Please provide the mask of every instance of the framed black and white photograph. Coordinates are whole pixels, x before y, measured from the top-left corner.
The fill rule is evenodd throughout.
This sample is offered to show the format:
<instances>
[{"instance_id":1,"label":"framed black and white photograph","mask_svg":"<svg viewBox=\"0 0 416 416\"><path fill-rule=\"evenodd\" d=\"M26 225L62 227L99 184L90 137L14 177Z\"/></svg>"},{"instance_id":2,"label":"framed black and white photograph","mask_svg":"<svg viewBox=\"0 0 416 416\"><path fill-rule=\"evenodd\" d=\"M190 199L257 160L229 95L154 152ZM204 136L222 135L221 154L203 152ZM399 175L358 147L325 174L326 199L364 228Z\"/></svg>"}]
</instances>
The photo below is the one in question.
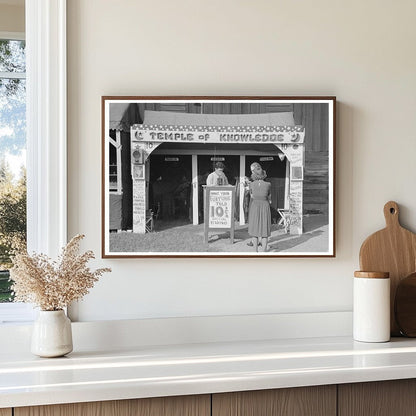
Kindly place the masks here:
<instances>
[{"instance_id":1,"label":"framed black and white photograph","mask_svg":"<svg viewBox=\"0 0 416 416\"><path fill-rule=\"evenodd\" d=\"M102 97L102 257L335 257L335 97Z\"/></svg>"}]
</instances>

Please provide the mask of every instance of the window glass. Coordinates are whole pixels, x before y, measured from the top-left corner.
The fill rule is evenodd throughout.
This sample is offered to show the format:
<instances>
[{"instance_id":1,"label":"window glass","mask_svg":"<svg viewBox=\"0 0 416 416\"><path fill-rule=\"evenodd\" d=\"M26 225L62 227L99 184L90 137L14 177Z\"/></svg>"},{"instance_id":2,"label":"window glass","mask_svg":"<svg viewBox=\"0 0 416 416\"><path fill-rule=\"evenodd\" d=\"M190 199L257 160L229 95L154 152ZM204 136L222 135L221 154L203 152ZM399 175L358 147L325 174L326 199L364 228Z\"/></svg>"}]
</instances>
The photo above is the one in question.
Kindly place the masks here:
<instances>
[{"instance_id":1,"label":"window glass","mask_svg":"<svg viewBox=\"0 0 416 416\"><path fill-rule=\"evenodd\" d=\"M24 73L26 70L25 47L25 40L14 40L0 39L0 72Z\"/></svg>"},{"instance_id":2,"label":"window glass","mask_svg":"<svg viewBox=\"0 0 416 416\"><path fill-rule=\"evenodd\" d=\"M25 41L0 40L0 303L12 301L8 270L11 266L10 256L14 248L25 244L26 239L26 104L25 53Z\"/></svg>"}]
</instances>

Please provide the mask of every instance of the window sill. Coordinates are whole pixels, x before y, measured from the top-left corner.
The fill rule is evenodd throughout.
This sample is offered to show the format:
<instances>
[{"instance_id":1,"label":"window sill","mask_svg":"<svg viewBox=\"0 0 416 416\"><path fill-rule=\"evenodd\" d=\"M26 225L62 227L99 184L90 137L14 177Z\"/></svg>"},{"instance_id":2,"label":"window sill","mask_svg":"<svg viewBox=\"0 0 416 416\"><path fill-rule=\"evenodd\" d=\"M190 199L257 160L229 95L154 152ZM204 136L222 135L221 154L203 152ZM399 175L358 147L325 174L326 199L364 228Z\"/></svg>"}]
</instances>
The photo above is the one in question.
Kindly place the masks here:
<instances>
[{"instance_id":1,"label":"window sill","mask_svg":"<svg viewBox=\"0 0 416 416\"><path fill-rule=\"evenodd\" d=\"M14 325L19 324L19 325L32 322L36 316L36 312L33 308L31 304L17 303L9 302L11 303L0 303L0 325Z\"/></svg>"}]
</instances>

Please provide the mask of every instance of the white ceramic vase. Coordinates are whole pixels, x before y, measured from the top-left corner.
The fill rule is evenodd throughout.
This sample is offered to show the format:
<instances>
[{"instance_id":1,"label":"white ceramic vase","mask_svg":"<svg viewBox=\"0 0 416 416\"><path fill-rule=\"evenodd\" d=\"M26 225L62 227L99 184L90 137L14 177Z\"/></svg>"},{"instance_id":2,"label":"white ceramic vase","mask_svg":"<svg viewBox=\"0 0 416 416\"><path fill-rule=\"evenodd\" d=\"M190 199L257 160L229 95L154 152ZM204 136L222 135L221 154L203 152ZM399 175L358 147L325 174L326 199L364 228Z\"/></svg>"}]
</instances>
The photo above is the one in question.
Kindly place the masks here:
<instances>
[{"instance_id":1,"label":"white ceramic vase","mask_svg":"<svg viewBox=\"0 0 416 416\"><path fill-rule=\"evenodd\" d=\"M49 358L54 357L59 357L68 354L73 350L71 322L62 309L57 311L40 311L38 319L34 322L31 347L31 352L36 355Z\"/></svg>"}]
</instances>

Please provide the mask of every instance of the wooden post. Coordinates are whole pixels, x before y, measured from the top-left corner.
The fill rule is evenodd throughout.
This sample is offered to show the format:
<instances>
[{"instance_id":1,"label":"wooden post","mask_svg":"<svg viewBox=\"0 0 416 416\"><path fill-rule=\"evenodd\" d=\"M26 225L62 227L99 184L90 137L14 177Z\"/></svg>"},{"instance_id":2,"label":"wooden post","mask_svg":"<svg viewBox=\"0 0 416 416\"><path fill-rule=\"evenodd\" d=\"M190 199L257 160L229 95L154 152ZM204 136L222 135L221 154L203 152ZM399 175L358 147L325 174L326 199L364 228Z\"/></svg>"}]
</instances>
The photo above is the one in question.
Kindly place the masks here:
<instances>
[{"instance_id":1,"label":"wooden post","mask_svg":"<svg viewBox=\"0 0 416 416\"><path fill-rule=\"evenodd\" d=\"M234 217L234 211L232 214L231 224L230 237L230 244L234 244L235 226L235 221L233 217ZM233 192L232 195L232 204L234 207L235 201L235 192Z\"/></svg>"},{"instance_id":2,"label":"wooden post","mask_svg":"<svg viewBox=\"0 0 416 416\"><path fill-rule=\"evenodd\" d=\"M193 216L193 225L198 225L199 221L199 191L198 174L197 155L193 153L192 158L192 192L193 198L192 196Z\"/></svg>"},{"instance_id":3,"label":"wooden post","mask_svg":"<svg viewBox=\"0 0 416 416\"><path fill-rule=\"evenodd\" d=\"M146 208L146 183L144 179L133 179L133 233L145 234Z\"/></svg>"},{"instance_id":4,"label":"wooden post","mask_svg":"<svg viewBox=\"0 0 416 416\"><path fill-rule=\"evenodd\" d=\"M238 184L239 188L239 196L240 194L239 201L239 224L241 225L245 225L244 204L244 196L245 188L242 182L242 181L245 176L245 165L246 159L245 155L240 155L240 183Z\"/></svg>"},{"instance_id":5,"label":"wooden post","mask_svg":"<svg viewBox=\"0 0 416 416\"><path fill-rule=\"evenodd\" d=\"M294 234L299 235L303 233L303 182L304 160L304 143L297 143L293 144L283 143L284 144L275 145L285 154L287 159L286 166L285 203L285 209L289 209L289 226L290 234Z\"/></svg>"},{"instance_id":6,"label":"wooden post","mask_svg":"<svg viewBox=\"0 0 416 416\"><path fill-rule=\"evenodd\" d=\"M121 134L120 130L116 130L116 142L117 144L116 149L116 153L117 173L117 193L120 194L122 193L122 171L121 150L122 149L121 142Z\"/></svg>"},{"instance_id":7,"label":"wooden post","mask_svg":"<svg viewBox=\"0 0 416 416\"><path fill-rule=\"evenodd\" d=\"M286 167L285 186L285 191L284 204L284 208L285 210L289 210L289 206L290 186L290 163L288 159L286 157Z\"/></svg>"},{"instance_id":8,"label":"wooden post","mask_svg":"<svg viewBox=\"0 0 416 416\"><path fill-rule=\"evenodd\" d=\"M287 148L287 152L289 156L290 164L290 234L295 234L299 235L303 233L303 171L304 167L303 162L304 146L302 143L297 145L289 145Z\"/></svg>"},{"instance_id":9,"label":"wooden post","mask_svg":"<svg viewBox=\"0 0 416 416\"><path fill-rule=\"evenodd\" d=\"M203 193L204 199L203 198L204 209L204 213L203 211L204 217L204 242L208 244L209 236L208 232L209 228L209 223L208 225L209 217L209 213L208 215L209 207L209 191L206 186L207 185L203 185Z\"/></svg>"}]
</instances>

